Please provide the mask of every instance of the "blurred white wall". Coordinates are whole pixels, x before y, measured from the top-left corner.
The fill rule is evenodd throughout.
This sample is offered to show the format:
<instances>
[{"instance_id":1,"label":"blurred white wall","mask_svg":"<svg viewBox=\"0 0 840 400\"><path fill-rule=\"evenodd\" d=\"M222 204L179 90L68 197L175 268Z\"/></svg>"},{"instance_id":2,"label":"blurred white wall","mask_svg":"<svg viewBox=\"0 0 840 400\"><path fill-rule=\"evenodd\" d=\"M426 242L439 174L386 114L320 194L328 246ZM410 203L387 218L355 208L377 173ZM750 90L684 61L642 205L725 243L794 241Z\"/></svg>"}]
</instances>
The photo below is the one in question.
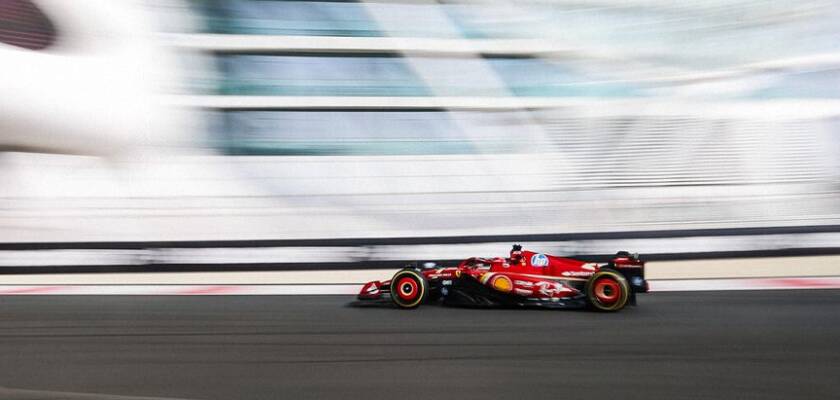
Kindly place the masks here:
<instances>
[{"instance_id":1,"label":"blurred white wall","mask_svg":"<svg viewBox=\"0 0 840 400\"><path fill-rule=\"evenodd\" d=\"M798 74L839 69L830 40L835 34L822 18L833 9L820 2L767 6L762 2L601 2L582 8L575 2L529 2L364 4L389 36L373 37L299 35L301 28L325 27L337 17L347 31L342 15L325 13L327 21L294 20L294 32L203 34L194 9L179 1L38 0L62 33L58 43L40 52L0 44L0 147L66 154L0 153L0 241L189 240L481 235L840 224L838 172L840 96L783 93L778 97L772 86ZM217 51L228 53L324 56L294 70L271 70L289 63L265 61L266 71L245 71L246 84L302 91L334 87L346 90L359 82L333 81L356 71L322 77L311 71L330 71L337 55L399 53L430 96L385 94L359 95L220 93L218 82L231 77L212 69ZM450 134L432 138L421 135L428 126L410 121L406 131L368 132L379 127L365 120L352 127L337 117L330 125L303 121L293 127L270 114L290 110L306 112L316 122L337 112L443 112L456 120ZM582 79L545 86L561 95L517 96L514 83L486 64L487 56L542 61L581 73ZM510 26L536 37L473 38L445 18L485 5L469 25L505 33ZM216 134L244 147L304 149L312 153L234 155L214 141ZM273 17L258 13L232 24L237 29L286 29L280 11ZM463 142L478 150L436 154L410 152L434 140L442 146ZM592 94L589 88L612 84L637 88L629 94ZM440 7L424 24L399 24L425 7ZM264 122L214 126L214 117L235 114L239 121L266 117ZM792 44L819 41L808 48L772 46L777 36ZM338 154L335 143L363 150ZM254 80L262 74L279 76L278 82ZM803 81L794 79L787 87L804 88ZM414 32L440 37L400 37ZM289 83L291 72L303 78Z\"/></svg>"},{"instance_id":2,"label":"blurred white wall","mask_svg":"<svg viewBox=\"0 0 840 400\"><path fill-rule=\"evenodd\" d=\"M183 147L195 140L192 130L198 124L187 112L162 105L161 96L165 88L171 87L184 78L173 53L160 46L155 35L155 21L142 2L98 0L36 0L36 4L57 28L57 39L53 45L43 50L31 50L0 43L0 148L26 149L34 151L112 156L147 151L159 152L174 147Z\"/></svg>"}]
</instances>

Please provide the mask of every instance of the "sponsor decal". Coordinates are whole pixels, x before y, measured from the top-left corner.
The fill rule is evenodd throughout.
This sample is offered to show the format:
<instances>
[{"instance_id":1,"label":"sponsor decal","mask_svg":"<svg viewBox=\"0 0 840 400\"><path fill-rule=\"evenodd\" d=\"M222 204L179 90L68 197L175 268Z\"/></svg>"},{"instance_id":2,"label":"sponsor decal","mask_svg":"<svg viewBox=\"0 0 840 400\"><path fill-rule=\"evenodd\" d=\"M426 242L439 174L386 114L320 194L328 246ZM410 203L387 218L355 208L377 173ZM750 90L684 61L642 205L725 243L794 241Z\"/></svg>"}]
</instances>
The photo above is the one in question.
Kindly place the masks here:
<instances>
[{"instance_id":1,"label":"sponsor decal","mask_svg":"<svg viewBox=\"0 0 840 400\"><path fill-rule=\"evenodd\" d=\"M581 268L587 270L594 271L597 269L598 265L597 263L587 263L583 265L582 264Z\"/></svg>"},{"instance_id":2,"label":"sponsor decal","mask_svg":"<svg viewBox=\"0 0 840 400\"><path fill-rule=\"evenodd\" d=\"M537 267L544 267L548 265L549 264L549 260L547 256L545 254L537 253L532 256L530 262L532 266Z\"/></svg>"},{"instance_id":3,"label":"sponsor decal","mask_svg":"<svg viewBox=\"0 0 840 400\"><path fill-rule=\"evenodd\" d=\"M590 276L594 273L590 271L566 271L561 273L562 276L579 277L586 277Z\"/></svg>"},{"instance_id":4,"label":"sponsor decal","mask_svg":"<svg viewBox=\"0 0 840 400\"><path fill-rule=\"evenodd\" d=\"M545 281L540 281L535 284L536 288L534 289L541 294L550 298L565 290L562 284L557 282Z\"/></svg>"},{"instance_id":5,"label":"sponsor decal","mask_svg":"<svg viewBox=\"0 0 840 400\"><path fill-rule=\"evenodd\" d=\"M503 292L507 293L513 291L513 284L508 276L502 275L497 275L490 282L492 287L497 290Z\"/></svg>"},{"instance_id":6,"label":"sponsor decal","mask_svg":"<svg viewBox=\"0 0 840 400\"><path fill-rule=\"evenodd\" d=\"M528 287L529 287L533 286L533 282L518 280L514 281L514 283L519 286Z\"/></svg>"}]
</instances>

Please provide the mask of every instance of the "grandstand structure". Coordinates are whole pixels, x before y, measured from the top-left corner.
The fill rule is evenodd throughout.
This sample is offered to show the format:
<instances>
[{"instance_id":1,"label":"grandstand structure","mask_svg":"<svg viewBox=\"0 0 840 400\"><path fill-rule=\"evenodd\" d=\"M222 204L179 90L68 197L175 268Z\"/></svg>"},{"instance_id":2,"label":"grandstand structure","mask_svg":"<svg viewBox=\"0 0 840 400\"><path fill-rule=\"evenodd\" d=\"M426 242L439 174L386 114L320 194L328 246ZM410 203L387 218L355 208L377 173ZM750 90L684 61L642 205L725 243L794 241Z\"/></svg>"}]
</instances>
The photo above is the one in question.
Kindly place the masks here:
<instances>
[{"instance_id":1,"label":"grandstand structure","mask_svg":"<svg viewBox=\"0 0 840 400\"><path fill-rule=\"evenodd\" d=\"M229 154L342 156L347 155L555 154L562 160L553 162L559 188L776 183L820 180L832 175L831 148L840 66L830 4L820 2L771 7L752 1L687 2L676 5L658 1L619 2L513 1L486 2L370 1L193 1L201 32L176 37L179 46L212 54L219 76L208 93L186 99L187 104L220 111L220 147Z\"/></svg>"},{"instance_id":2,"label":"grandstand structure","mask_svg":"<svg viewBox=\"0 0 840 400\"><path fill-rule=\"evenodd\" d=\"M301 188L299 194L348 196L354 207L369 207L359 195L387 198L403 207L398 215L426 210L424 214L444 212L443 221L471 220L477 204L494 203L486 217L511 216L500 225L510 228L527 208L527 228L551 220L541 230L568 230L566 210L586 211L589 199L597 200L586 220L603 222L603 202L648 201L704 218L667 216L688 224L710 222L743 224L747 214L759 223L798 223L815 209L784 210L790 198L836 182L836 117L840 111L836 89L840 76L832 3L816 2L769 6L756 1L672 2L477 1L455 2L411 1L232 1L194 2L201 19L197 32L177 37L177 45L213 55L218 67L218 81L211 92L187 100L190 104L218 111L220 148L229 154L309 157L322 180L316 188ZM632 224L665 222L645 211ZM347 175L346 156L353 156L358 174ZM821 220L831 212L818 200L813 204ZM721 210L708 204L729 203Z\"/></svg>"}]
</instances>

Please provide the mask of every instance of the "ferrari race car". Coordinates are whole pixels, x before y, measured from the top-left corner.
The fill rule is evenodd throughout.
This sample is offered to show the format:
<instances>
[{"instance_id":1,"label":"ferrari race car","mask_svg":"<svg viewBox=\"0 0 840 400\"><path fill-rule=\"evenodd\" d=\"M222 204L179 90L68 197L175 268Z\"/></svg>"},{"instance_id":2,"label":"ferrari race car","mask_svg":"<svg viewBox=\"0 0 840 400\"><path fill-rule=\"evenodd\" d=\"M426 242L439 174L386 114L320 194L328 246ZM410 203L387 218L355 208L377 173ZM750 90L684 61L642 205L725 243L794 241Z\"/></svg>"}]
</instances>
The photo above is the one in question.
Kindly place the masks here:
<instances>
[{"instance_id":1,"label":"ferrari race car","mask_svg":"<svg viewBox=\"0 0 840 400\"><path fill-rule=\"evenodd\" d=\"M636 293L647 293L649 286L644 277L644 263L637 255L622 251L617 253L608 263L600 264L527 251L523 251L521 245L514 245L509 258L468 258L455 267L443 267L430 263L421 267L409 266L397 272L390 280L370 282L364 285L357 298L362 301L390 301L400 308L411 309L425 303L441 302L446 305L473 307L503 307L590 308L601 311L619 311L628 304L635 305Z\"/></svg>"}]
</instances>

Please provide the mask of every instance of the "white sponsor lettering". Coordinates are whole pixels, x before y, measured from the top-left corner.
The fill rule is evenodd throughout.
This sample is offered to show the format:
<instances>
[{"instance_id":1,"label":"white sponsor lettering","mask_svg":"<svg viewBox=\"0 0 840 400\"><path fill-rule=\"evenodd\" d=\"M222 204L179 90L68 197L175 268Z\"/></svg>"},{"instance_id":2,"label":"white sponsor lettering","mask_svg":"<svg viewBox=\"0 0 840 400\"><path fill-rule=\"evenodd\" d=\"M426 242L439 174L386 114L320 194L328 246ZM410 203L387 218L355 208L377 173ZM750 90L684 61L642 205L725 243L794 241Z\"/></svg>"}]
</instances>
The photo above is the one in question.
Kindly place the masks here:
<instances>
[{"instance_id":1,"label":"white sponsor lettering","mask_svg":"<svg viewBox=\"0 0 840 400\"><path fill-rule=\"evenodd\" d=\"M590 276L594 273L590 271L566 271L560 274L563 276L578 277L586 277Z\"/></svg>"},{"instance_id":2,"label":"white sponsor lettering","mask_svg":"<svg viewBox=\"0 0 840 400\"><path fill-rule=\"evenodd\" d=\"M536 290L541 294L549 297L553 297L560 292L564 291L563 285L559 283L555 282L545 281L541 281L534 284L537 288Z\"/></svg>"}]
</instances>

